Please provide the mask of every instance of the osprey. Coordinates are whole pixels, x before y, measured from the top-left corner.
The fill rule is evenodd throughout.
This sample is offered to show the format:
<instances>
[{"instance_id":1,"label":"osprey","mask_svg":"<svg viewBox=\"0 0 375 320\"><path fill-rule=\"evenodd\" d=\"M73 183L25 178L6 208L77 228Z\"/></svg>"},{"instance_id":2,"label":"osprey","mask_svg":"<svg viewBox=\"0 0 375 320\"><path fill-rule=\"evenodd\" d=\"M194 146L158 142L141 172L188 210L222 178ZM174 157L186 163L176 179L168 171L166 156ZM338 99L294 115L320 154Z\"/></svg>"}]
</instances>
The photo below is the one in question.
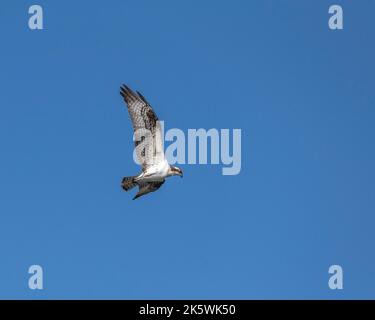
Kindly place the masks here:
<instances>
[{"instance_id":1,"label":"osprey","mask_svg":"<svg viewBox=\"0 0 375 320\"><path fill-rule=\"evenodd\" d=\"M141 140L135 139L136 154L139 162L142 167L142 172L136 176L124 177L122 181L122 188L127 191L138 185L139 190L133 200L138 198L148 193L156 191L163 185L166 177L177 175L183 176L182 170L169 164L165 158L163 147L163 142L161 126L155 113L150 105L140 92L134 92L124 84L120 88L120 93L127 105L135 134L141 134Z\"/></svg>"}]
</instances>

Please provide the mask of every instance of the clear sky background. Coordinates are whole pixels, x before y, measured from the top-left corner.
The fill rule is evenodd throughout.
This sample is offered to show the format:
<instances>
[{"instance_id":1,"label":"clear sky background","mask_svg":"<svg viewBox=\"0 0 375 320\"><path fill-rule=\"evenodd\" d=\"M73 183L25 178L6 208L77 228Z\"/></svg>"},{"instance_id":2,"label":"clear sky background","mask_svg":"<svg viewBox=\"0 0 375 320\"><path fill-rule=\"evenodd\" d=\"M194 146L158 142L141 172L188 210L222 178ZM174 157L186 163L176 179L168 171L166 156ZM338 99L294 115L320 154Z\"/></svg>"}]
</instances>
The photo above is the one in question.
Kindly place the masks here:
<instances>
[{"instance_id":1,"label":"clear sky background","mask_svg":"<svg viewBox=\"0 0 375 320\"><path fill-rule=\"evenodd\" d=\"M375 64L375 2L370 0L352 1L238 1L32 1L8 1L1 2L0 117L0 275L0 298L105 298L175 298L314 298L375 298L374 210ZM126 193L120 188L121 177L139 172L132 158L133 145L131 124L119 92L120 83L125 83L144 94L168 128L242 128L242 172L236 176L222 176L220 165L181 165L185 178L171 177L158 192L132 202L133 193ZM328 28L328 6L335 2L344 8L344 30L334 32ZM45 30L32 32L28 27L28 7L33 4L43 5ZM44 291L33 291L28 288L28 267L39 263L44 269ZM331 291L328 286L328 267L334 264L342 265L344 272L344 290Z\"/></svg>"}]
</instances>

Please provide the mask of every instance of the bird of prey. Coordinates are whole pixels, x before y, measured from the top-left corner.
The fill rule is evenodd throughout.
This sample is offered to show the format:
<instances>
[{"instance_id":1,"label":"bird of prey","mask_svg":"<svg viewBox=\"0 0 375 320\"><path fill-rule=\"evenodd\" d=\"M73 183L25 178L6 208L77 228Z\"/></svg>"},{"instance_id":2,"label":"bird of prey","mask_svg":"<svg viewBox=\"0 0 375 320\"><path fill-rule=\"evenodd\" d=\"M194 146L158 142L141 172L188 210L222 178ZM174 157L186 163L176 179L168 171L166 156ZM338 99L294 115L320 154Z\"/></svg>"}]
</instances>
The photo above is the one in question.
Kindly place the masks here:
<instances>
[{"instance_id":1,"label":"bird of prey","mask_svg":"<svg viewBox=\"0 0 375 320\"><path fill-rule=\"evenodd\" d=\"M142 171L139 175L135 176L124 177L122 181L122 188L127 191L138 185L139 189L133 200L138 198L148 193L158 190L163 184L166 177L177 175L182 177L183 173L181 169L171 165L167 161L164 154L163 145L163 140L161 127L157 117L151 106L139 91L134 92L126 85L120 86L120 93L127 105L129 114L131 119L135 135L141 135L140 139L135 138L135 145L137 158L142 167Z\"/></svg>"}]
</instances>

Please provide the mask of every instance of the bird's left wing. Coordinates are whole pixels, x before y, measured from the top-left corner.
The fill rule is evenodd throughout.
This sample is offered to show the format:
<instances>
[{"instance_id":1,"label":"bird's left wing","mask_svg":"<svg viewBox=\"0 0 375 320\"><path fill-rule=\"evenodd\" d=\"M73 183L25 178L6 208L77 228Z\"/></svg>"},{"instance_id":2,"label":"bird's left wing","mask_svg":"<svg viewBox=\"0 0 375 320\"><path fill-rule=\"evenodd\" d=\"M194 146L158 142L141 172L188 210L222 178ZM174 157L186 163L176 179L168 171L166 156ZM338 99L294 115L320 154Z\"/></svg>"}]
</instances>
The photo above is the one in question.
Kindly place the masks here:
<instances>
[{"instance_id":1,"label":"bird's left wing","mask_svg":"<svg viewBox=\"0 0 375 320\"><path fill-rule=\"evenodd\" d=\"M133 199L134 200L148 193L153 192L157 190L164 184L165 180L164 178L163 180L157 181L147 182L143 182L139 183L139 190L138 192Z\"/></svg>"},{"instance_id":2,"label":"bird's left wing","mask_svg":"<svg viewBox=\"0 0 375 320\"><path fill-rule=\"evenodd\" d=\"M137 134L143 135L143 133L151 133L150 142L152 142L152 146L146 143L144 148L136 148L143 141L136 141L135 145L137 152L137 157L143 168L143 170L157 162L161 161L164 157L163 143L161 126L157 116L148 102L139 92L135 93L127 85L122 85L120 89L120 93L124 99L128 107L129 114L131 119L134 131ZM145 149L151 147L151 152L146 153Z\"/></svg>"}]
</instances>

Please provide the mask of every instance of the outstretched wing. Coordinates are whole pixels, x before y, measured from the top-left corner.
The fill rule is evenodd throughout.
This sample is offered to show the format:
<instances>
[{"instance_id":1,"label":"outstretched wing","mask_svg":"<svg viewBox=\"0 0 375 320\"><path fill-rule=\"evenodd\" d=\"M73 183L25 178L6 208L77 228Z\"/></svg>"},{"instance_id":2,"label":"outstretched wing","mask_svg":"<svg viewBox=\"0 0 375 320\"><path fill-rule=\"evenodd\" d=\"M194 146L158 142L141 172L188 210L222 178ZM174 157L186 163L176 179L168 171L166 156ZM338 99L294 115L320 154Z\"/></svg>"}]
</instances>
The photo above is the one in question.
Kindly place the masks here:
<instances>
[{"instance_id":1,"label":"outstretched wing","mask_svg":"<svg viewBox=\"0 0 375 320\"><path fill-rule=\"evenodd\" d=\"M157 190L164 184L165 180L164 178L163 180L159 181L147 182L143 182L139 183L139 190L135 197L132 199L134 200L148 193L153 192Z\"/></svg>"},{"instance_id":2,"label":"outstretched wing","mask_svg":"<svg viewBox=\"0 0 375 320\"><path fill-rule=\"evenodd\" d=\"M139 92L135 93L130 88L123 84L120 89L120 93L127 105L135 134L140 140L135 142L136 151L138 160L144 171L148 167L162 160L164 157L163 143L160 123L155 113L150 105L147 101ZM138 148L137 148L140 143L144 143Z\"/></svg>"}]
</instances>

